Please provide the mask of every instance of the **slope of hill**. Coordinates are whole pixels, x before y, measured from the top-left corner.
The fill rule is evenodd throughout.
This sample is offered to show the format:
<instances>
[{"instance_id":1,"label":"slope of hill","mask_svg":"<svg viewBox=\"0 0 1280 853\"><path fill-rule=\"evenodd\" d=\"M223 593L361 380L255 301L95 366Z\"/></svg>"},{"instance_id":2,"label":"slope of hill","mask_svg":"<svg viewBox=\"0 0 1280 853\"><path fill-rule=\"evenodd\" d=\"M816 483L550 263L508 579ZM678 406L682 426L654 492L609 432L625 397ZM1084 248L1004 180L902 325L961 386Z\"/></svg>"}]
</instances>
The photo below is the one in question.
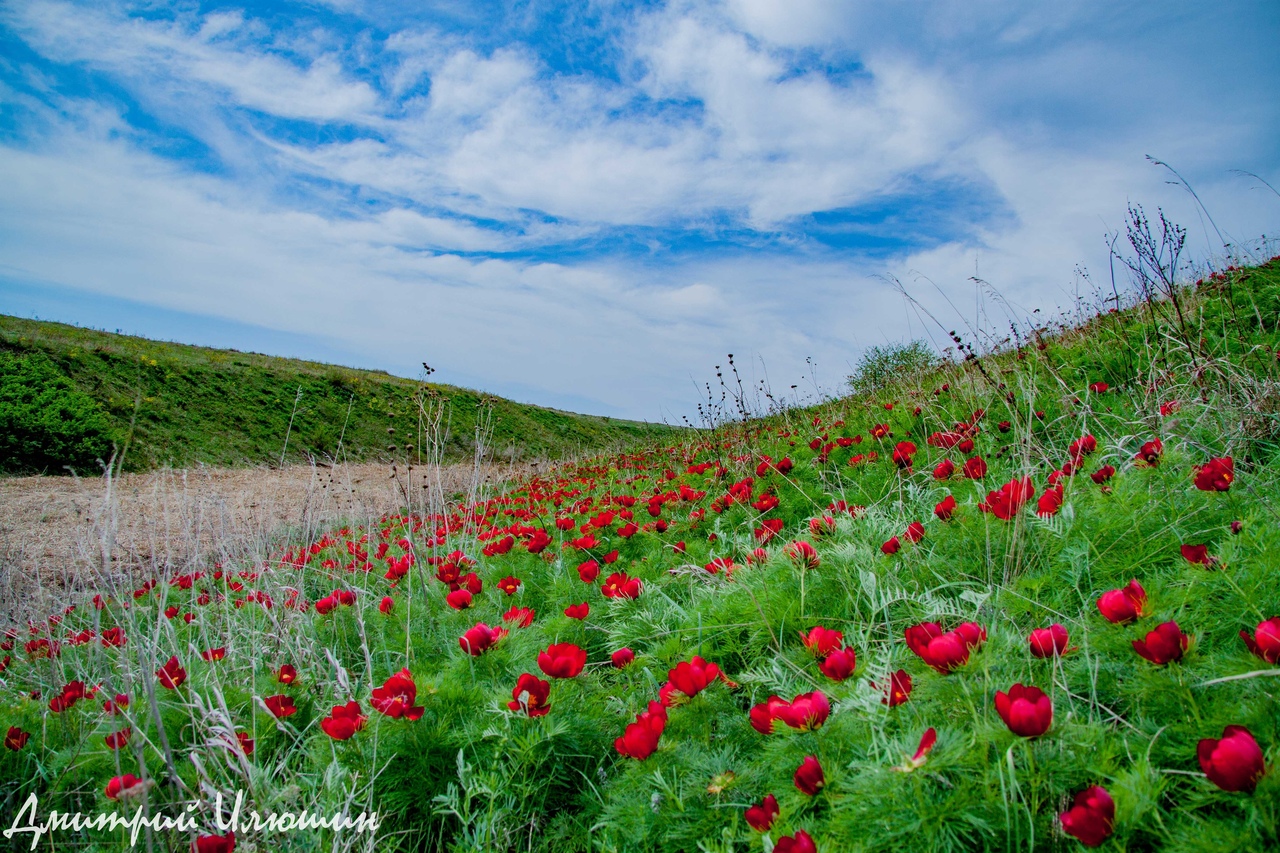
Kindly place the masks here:
<instances>
[{"instance_id":1,"label":"slope of hill","mask_svg":"<svg viewBox=\"0 0 1280 853\"><path fill-rule=\"evenodd\" d=\"M0 449L0 470L61 473L65 464L95 473L97 456L110 455L112 443L127 447L126 468L252 465L279 462L288 436L286 461L338 455L353 460L414 460L436 447L447 461L472 456L478 425L491 453L502 459L554 458L671 435L672 427L577 414L523 404L449 385L419 382L383 373L235 351L166 343L54 323L0 315L0 417L10 445Z\"/></svg>"},{"instance_id":2,"label":"slope of hill","mask_svg":"<svg viewBox=\"0 0 1280 853\"><path fill-rule=\"evenodd\" d=\"M5 634L0 701L0 825L8 825L28 796L62 812L197 814L198 830L155 832L155 846L183 849L199 834L205 849L448 851L691 851L806 853L925 851L1273 851L1280 848L1280 519L1276 415L1280 410L1280 258L1062 329L1020 328L1007 348L902 379L877 397L849 398L562 466L462 504L285 536L238 560L122 577ZM212 809L244 794L243 814L379 815L378 832L219 826ZM50 841L102 851L127 845L127 829L64 831Z\"/></svg>"}]
</instances>

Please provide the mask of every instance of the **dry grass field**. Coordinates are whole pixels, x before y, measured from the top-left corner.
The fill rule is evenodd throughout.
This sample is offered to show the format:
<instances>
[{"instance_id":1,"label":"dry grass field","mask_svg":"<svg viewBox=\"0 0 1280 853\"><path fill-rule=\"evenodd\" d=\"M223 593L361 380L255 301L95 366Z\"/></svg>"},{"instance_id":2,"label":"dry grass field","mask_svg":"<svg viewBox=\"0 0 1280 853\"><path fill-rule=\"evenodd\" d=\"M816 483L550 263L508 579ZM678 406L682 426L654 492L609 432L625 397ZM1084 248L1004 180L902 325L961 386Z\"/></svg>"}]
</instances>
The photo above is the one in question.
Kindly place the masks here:
<instances>
[{"instance_id":1,"label":"dry grass field","mask_svg":"<svg viewBox=\"0 0 1280 853\"><path fill-rule=\"evenodd\" d=\"M97 477L33 476L0 479L0 618L39 611L53 595L61 600L69 590L92 588L104 573L148 573L230 561L262 550L270 538L290 529L305 535L340 521L372 520L407 507L423 508L438 500L464 496L537 469L535 465L470 464L406 467L376 462L327 466L294 465L281 468L230 469L205 467Z\"/></svg>"}]
</instances>

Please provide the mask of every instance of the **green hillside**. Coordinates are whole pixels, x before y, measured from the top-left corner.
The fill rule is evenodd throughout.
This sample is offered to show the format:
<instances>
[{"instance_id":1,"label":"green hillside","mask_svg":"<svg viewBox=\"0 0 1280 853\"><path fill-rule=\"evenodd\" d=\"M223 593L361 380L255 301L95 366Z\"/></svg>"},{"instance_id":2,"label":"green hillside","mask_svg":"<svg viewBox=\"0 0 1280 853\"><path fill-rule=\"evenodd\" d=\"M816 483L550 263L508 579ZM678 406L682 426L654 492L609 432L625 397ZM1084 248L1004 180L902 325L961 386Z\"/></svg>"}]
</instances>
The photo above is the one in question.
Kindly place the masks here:
<instances>
[{"instance_id":1,"label":"green hillside","mask_svg":"<svg viewBox=\"0 0 1280 853\"><path fill-rule=\"evenodd\" d=\"M472 457L478 421L495 458L557 458L670 434L668 426L569 413L515 402L472 390L314 362L155 341L55 323L0 316L0 469L9 473L43 471L61 474L66 466L96 472L98 457L110 456L112 445L126 449L125 468L137 471L163 465L253 465L279 462L288 434L286 461L337 456L340 446L349 460L411 460L427 454L431 429L420 429L421 414L441 415L436 431L446 460Z\"/></svg>"},{"instance_id":2,"label":"green hillside","mask_svg":"<svg viewBox=\"0 0 1280 853\"><path fill-rule=\"evenodd\" d=\"M995 353L952 336L964 358L912 369L855 372L881 389L544 469L428 514L402 513L264 540L227 562L151 567L49 600L45 619L0 621L0 826L11 826L30 797L59 814L196 814L198 829L153 832L155 849L244 850L416 853L976 853L1272 853L1280 849L1280 466L1280 257L1082 313L1063 324L1021 324ZM246 815L377 813L376 831L256 829ZM58 849L112 852L129 846L127 827L60 830ZM213 817L220 796L243 791L246 803L232 834Z\"/></svg>"}]
</instances>

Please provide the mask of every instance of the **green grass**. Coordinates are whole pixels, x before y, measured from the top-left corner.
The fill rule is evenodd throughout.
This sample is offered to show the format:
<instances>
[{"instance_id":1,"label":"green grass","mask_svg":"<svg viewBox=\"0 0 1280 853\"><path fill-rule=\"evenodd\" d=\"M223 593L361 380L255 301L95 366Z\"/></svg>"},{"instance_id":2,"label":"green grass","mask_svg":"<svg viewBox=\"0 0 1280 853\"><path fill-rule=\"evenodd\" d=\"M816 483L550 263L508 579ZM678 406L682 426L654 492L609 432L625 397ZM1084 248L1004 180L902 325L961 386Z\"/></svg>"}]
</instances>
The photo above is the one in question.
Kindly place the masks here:
<instances>
[{"instance_id":1,"label":"green grass","mask_svg":"<svg viewBox=\"0 0 1280 853\"><path fill-rule=\"evenodd\" d=\"M107 421L106 436L126 451L125 467L130 470L196 465L251 466L278 462L288 434L287 462L337 456L340 438L346 459L416 461L421 446L431 443L446 461L472 458L478 425L487 440L491 459L557 459L671 435L675 431L664 425L577 414L523 404L467 389L400 378L388 374L291 359L155 341L59 324L0 315L0 353L6 373L54 374L67 380L79 395L97 405L93 417ZM93 473L98 470L92 454L66 452L56 459L35 452L26 455L6 454L0 471L63 473L63 464ZM422 411L441 415L437 443L420 424ZM58 444L45 425L36 424L48 448ZM8 414L0 397L0 420Z\"/></svg>"},{"instance_id":2,"label":"green grass","mask_svg":"<svg viewBox=\"0 0 1280 853\"><path fill-rule=\"evenodd\" d=\"M1059 330L1027 330L1023 344L899 381L878 398L848 398L565 466L431 519L394 516L337 529L312 542L284 538L218 576L205 565L200 577L121 582L100 611L83 601L57 625L22 626L0 694L0 724L33 733L23 751L0 750L0 825L30 792L47 808L128 811L102 794L109 777L129 772L155 779L148 805L173 811L217 792L247 791L257 811L376 809L384 822L378 851L760 851L803 829L822 851L1066 851L1084 848L1057 828L1077 791L1103 785L1117 805L1108 851L1266 851L1280 848L1280 668L1251 655L1238 634L1280 614L1280 490L1272 402L1279 383L1280 260L1182 293L1195 330L1176 328L1167 304L1142 305ZM729 678L672 707L656 751L642 761L618 755L613 742L659 692L674 666L697 655L717 663ZM1245 725L1263 749L1267 769L1253 792L1224 792L1200 772L1197 742ZM1005 522L978 504L1011 478L1030 476L1039 495L1083 434L1098 442L1066 485L1061 511L1042 519L1031 504ZM589 555L619 554L593 585L578 578L585 554L565 545L589 519L632 498L635 524L654 524L647 498L686 488L686 497L661 504L666 527L622 537L615 517ZM506 709L520 673L540 674L537 655L552 643L575 643L588 653L583 674L551 682L548 715L532 719ZM949 675L932 670L904 644L905 629L924 622L982 624L988 639ZM821 728L761 735L749 724L749 709L774 694L785 699L819 689L833 709ZM129 694L134 740L113 754L101 739L123 723L102 715L97 699L54 714L47 703L72 678ZM1053 701L1053 725L1037 738L1015 736L994 710L993 697L1018 682L1041 688ZM975 449L991 466L984 481L933 479L935 464L968 454L929 445L928 436L976 420ZM840 630L859 660L853 676L828 680L799 638L816 625ZM467 611L450 609L432 564L457 549L472 557L483 588ZM371 708L371 692L404 666L413 674L421 720L392 719ZM1160 667L1137 656L1131 643L1170 619L1194 638L1184 658ZM512 605L534 609L537 617L477 658L464 653L457 639L478 621L497 626ZM361 837L319 832L244 836L239 841L281 851L364 849ZM1097 597L1136 578L1148 593L1148 609L1134 625L1111 624L1098 613ZM351 740L333 741L318 726L331 707L352 698L370 720ZM1235 459L1236 477L1227 492L1203 492L1192 483L1196 467L1223 455ZM1069 630L1071 651L1057 660L1032 657L1027 635L1055 622ZM538 527L550 534L546 551L484 555L486 545ZM827 784L814 798L797 791L791 776L808 754L821 760ZM772 792L782 811L766 838L745 823L744 810ZM121 625L130 640L124 650L69 642L69 633ZM638 600L605 598L599 584L615 569L644 581ZM877 687L900 668L914 680L909 702L889 709ZM188 668L189 682L175 692L157 686L152 671L172 654ZM752 497L773 492L780 504L763 512L723 496L749 476ZM921 768L897 772L929 726L939 739ZM279 693L294 697L299 713L277 722L256 700ZM881 544L921 520L925 537L889 557ZM356 603L322 615L311 605L337 588L355 592ZM797 539L813 543L820 565L804 571L785 551ZM781 520L782 530L749 566L763 518ZM408 545L417 563L396 585L383 574ZM22 644L43 637L64 643L56 659L28 655ZM1138 447L1159 436L1165 452L1155 468L1135 463ZM913 468L901 471L889 458L899 440L917 444ZM1214 566L1191 564L1179 554L1181 544L1207 544ZM755 472L764 455L795 462L791 473ZM932 508L949 493L959 505L951 521L935 519ZM117 840L86 833L73 839L89 849L112 849ZM272 675L283 662L297 666L299 682L283 687ZM609 655L625 645L637 654L630 667L614 670ZM256 738L252 757L230 745L232 729ZM729 578L702 567L725 556L740 566ZM808 522L830 513L835 531L815 537ZM589 602L585 622L563 616L564 607ZM205 664L198 652L221 645L227 658ZM510 597L496 587L509 574L523 583ZM1117 473L1102 485L1089 476L1107 464ZM823 452L823 444L857 436L863 441ZM827 508L839 500L865 508L855 514ZM157 839L181 848L189 837L175 832ZM851 467L849 459L872 450L879 458ZM875 425L888 424L892 437L871 438ZM162 616L169 605L193 620Z\"/></svg>"}]
</instances>

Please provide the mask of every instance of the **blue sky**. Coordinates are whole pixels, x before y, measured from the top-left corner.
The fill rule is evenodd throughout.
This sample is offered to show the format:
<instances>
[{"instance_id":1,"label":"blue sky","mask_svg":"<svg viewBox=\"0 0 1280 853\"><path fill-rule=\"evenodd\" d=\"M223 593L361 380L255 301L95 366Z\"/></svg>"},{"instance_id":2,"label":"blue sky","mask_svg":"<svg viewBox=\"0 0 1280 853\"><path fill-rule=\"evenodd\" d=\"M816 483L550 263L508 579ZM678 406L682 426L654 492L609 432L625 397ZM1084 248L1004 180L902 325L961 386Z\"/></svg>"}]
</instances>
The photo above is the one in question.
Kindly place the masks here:
<instances>
[{"instance_id":1,"label":"blue sky","mask_svg":"<svg viewBox=\"0 0 1280 853\"><path fill-rule=\"evenodd\" d=\"M836 389L864 347L931 334L885 280L893 275L944 322L1002 325L1004 316L969 280L978 274L1019 311L1056 311L1089 286L1076 270L1109 280L1105 235L1122 227L1127 202L1162 208L1190 229L1190 249L1201 260L1222 253L1191 197L1144 155L1168 160L1194 186L1218 226L1235 245L1278 233L1280 198L1240 169L1280 185L1280 4L1258 3L860 3L748 0L679 3L401 2L140 3L11 0L0 12L0 311L177 340L368 366L415 377L425 360L439 380L560 408L653 420L693 416L702 384L732 351L752 382L766 376L774 391Z\"/></svg>"}]
</instances>

